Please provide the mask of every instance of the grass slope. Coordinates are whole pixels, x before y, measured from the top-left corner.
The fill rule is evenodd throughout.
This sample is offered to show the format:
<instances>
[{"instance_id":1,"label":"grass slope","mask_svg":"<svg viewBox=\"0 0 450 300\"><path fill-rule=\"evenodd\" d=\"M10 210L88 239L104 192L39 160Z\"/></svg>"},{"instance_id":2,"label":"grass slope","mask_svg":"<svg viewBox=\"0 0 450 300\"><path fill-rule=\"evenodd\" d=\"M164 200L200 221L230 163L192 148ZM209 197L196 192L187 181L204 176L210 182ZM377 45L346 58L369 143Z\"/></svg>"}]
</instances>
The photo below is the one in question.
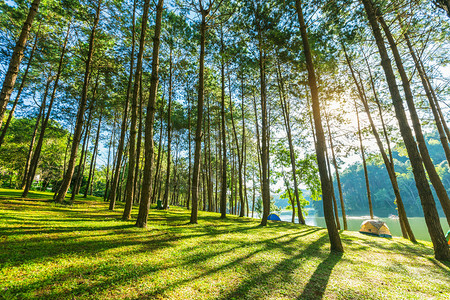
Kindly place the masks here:
<instances>
[{"instance_id":1,"label":"grass slope","mask_svg":"<svg viewBox=\"0 0 450 300\"><path fill-rule=\"evenodd\" d=\"M366 236L353 232L343 232L341 236L346 252L342 255L330 254L326 229L283 223L271 223L265 228L258 227L258 220L230 216L225 220L219 220L216 213L199 212L199 226L187 225L189 214L187 210L174 207L167 211L151 210L148 230L134 228L134 221L120 222L121 206L114 212L109 211L106 203L96 200L78 198L73 206L58 205L49 201L51 194L31 192L29 199L20 199L18 191L0 189L0 298L11 299L204 299L450 299L450 264L434 260L431 245L426 242L415 245L401 238L389 240Z\"/></svg>"}]
</instances>

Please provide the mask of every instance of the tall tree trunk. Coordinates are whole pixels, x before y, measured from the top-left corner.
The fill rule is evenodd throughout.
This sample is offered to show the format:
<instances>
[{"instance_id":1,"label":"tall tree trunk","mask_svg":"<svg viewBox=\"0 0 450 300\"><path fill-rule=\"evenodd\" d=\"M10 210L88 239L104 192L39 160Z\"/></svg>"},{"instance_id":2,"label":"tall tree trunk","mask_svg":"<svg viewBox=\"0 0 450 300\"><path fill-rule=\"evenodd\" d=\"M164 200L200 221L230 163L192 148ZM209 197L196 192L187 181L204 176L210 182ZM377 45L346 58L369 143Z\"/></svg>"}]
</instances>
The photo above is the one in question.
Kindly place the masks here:
<instances>
[{"instance_id":1,"label":"tall tree trunk","mask_svg":"<svg viewBox=\"0 0 450 300\"><path fill-rule=\"evenodd\" d=\"M140 41L139 45L139 49L136 66L133 91L131 107L131 115L129 153L128 170L126 186L126 193L125 206L122 218L122 220L129 220L131 217L131 210L134 198L134 181L136 180L135 176L136 154L137 116L138 111L137 109L139 92L142 87L140 85L142 73L143 58L145 49L145 38L147 29L149 6L146 1L144 5L142 20ZM153 136L149 137L153 139Z\"/></svg>"},{"instance_id":2,"label":"tall tree trunk","mask_svg":"<svg viewBox=\"0 0 450 300\"><path fill-rule=\"evenodd\" d=\"M115 135L115 125L116 127L115 117L114 119L112 133L110 139L108 150L107 162L106 177L106 182L105 191L103 196L103 200L106 202L107 200L108 192L110 181L109 173L110 171L110 158L111 150Z\"/></svg>"},{"instance_id":3,"label":"tall tree trunk","mask_svg":"<svg viewBox=\"0 0 450 300\"><path fill-rule=\"evenodd\" d=\"M354 101L357 120L357 126L358 130L357 132L359 140L361 155L363 163L363 167L364 171L365 181L367 196L369 206L370 218L374 220L374 216L372 203L371 194L369 182L367 165L365 155L365 151L363 145L362 139L362 135L360 125L359 115L357 106L356 99Z\"/></svg>"},{"instance_id":4,"label":"tall tree trunk","mask_svg":"<svg viewBox=\"0 0 450 300\"><path fill-rule=\"evenodd\" d=\"M213 190L212 173L212 169L211 148L211 119L210 102L208 97L207 106L208 113L207 118L207 128L208 138L207 142L208 146L208 158L207 167L208 197L208 211L211 212L213 211Z\"/></svg>"},{"instance_id":5,"label":"tall tree trunk","mask_svg":"<svg viewBox=\"0 0 450 300\"><path fill-rule=\"evenodd\" d=\"M109 196L109 210L114 210L116 198L116 193L119 180L120 169L124 151L125 138L127 129L128 112L129 106L130 94L132 89L133 79L134 62L135 50L135 24L136 4L136 0L134 0L133 3L132 26L132 45L130 57L130 64L128 82L127 87L126 98L124 106L122 121L120 135L117 151L116 162L117 160L116 166L113 170L112 178L111 189Z\"/></svg>"},{"instance_id":6,"label":"tall tree trunk","mask_svg":"<svg viewBox=\"0 0 450 300\"><path fill-rule=\"evenodd\" d=\"M226 218L227 189L227 157L226 134L225 106L225 71L224 52L223 31L222 24L221 31L221 51L222 55L221 60L221 131L222 143L221 147L222 153L221 184L220 205L221 219Z\"/></svg>"},{"instance_id":7,"label":"tall tree trunk","mask_svg":"<svg viewBox=\"0 0 450 300\"><path fill-rule=\"evenodd\" d=\"M156 8L156 18L154 30L152 61L152 68L149 99L147 108L147 112L145 128L145 162L143 179L141 196L138 215L136 223L136 227L145 228L147 224L149 210L150 208L150 196L152 189L153 161L154 148L153 135L153 130L155 110L158 85L159 55L160 40L163 6L163 0L158 0ZM149 0L145 0L145 5L148 11ZM142 28L147 28L146 26Z\"/></svg>"},{"instance_id":8,"label":"tall tree trunk","mask_svg":"<svg viewBox=\"0 0 450 300\"><path fill-rule=\"evenodd\" d=\"M27 18L23 25L18 41L17 41L13 51L13 54L10 60L8 70L5 77L0 95L0 130L1 128L4 114L11 95L13 91L16 79L18 75L21 61L24 55L24 51L26 47L27 39L32 26L33 21L37 13L40 2L40 0L34 0L31 5Z\"/></svg>"},{"instance_id":9,"label":"tall tree trunk","mask_svg":"<svg viewBox=\"0 0 450 300\"><path fill-rule=\"evenodd\" d=\"M206 21L207 16L209 15L210 7L205 10L202 6L200 12L202 16L200 28L200 51L198 93L197 116L197 122L195 138L194 162L192 180L192 205L190 221L191 224L197 224L198 220L198 195L199 183L201 152L202 127L203 115L204 89L204 70L205 50L207 26Z\"/></svg>"},{"instance_id":10,"label":"tall tree trunk","mask_svg":"<svg viewBox=\"0 0 450 300\"><path fill-rule=\"evenodd\" d=\"M438 174L432 161L427 148L425 139L422 132L421 125L415 106L413 96L409 82L409 79L404 68L396 43L392 35L379 10L377 10L377 19L380 23L385 33L392 51L394 59L402 81L402 84L405 95L406 102L408 106L419 150L422 160L431 182L435 190L442 207L447 219L448 224L450 225L450 200L446 190Z\"/></svg>"},{"instance_id":11,"label":"tall tree trunk","mask_svg":"<svg viewBox=\"0 0 450 300\"><path fill-rule=\"evenodd\" d=\"M170 183L171 151L171 145L172 135L171 137L172 131L171 119L172 95L172 77L173 71L172 52L172 48L170 48L169 53L169 80L168 99L167 122L167 142L168 140L167 148L166 173L165 190L163 198L163 209L168 209L168 203L170 187Z\"/></svg>"},{"instance_id":12,"label":"tall tree trunk","mask_svg":"<svg viewBox=\"0 0 450 300\"><path fill-rule=\"evenodd\" d=\"M133 203L134 203L140 199L139 196L141 175L140 170L141 147L142 145L142 128L143 124L142 120L143 116L142 117L143 97L143 88L142 77L141 75L140 81L141 89L140 87L139 108L139 116L138 133L136 149L136 154L135 179L133 185L133 194L134 192Z\"/></svg>"},{"instance_id":13,"label":"tall tree trunk","mask_svg":"<svg viewBox=\"0 0 450 300\"><path fill-rule=\"evenodd\" d=\"M43 99L40 107L39 112L36 118L36 121L31 139L29 147L26 161L22 180L21 185L21 189L24 189L27 181L27 175L29 171L29 168L33 154L34 145L41 118L43 115L45 110L46 104L46 100L48 95L48 91L51 83L52 82L50 74L49 75L45 88Z\"/></svg>"},{"instance_id":14,"label":"tall tree trunk","mask_svg":"<svg viewBox=\"0 0 450 300\"><path fill-rule=\"evenodd\" d=\"M305 222L301 208L298 187L296 171L295 155L295 151L293 146L291 129L290 124L290 113L289 104L286 99L284 88L284 84L281 72L280 64L277 59L277 70L278 84L280 99L281 104L282 108L284 122L289 144L290 158L292 172L292 176L294 183L294 193L296 201L298 212L299 224L305 224Z\"/></svg>"},{"instance_id":15,"label":"tall tree trunk","mask_svg":"<svg viewBox=\"0 0 450 300\"><path fill-rule=\"evenodd\" d=\"M83 179L84 175L83 177L85 166L85 162L87 154L91 127L91 121L93 109L93 107L92 106L89 110L89 115L85 126L84 141L83 139L82 149L78 166L77 173L73 181L72 180L73 183L72 192L70 201L73 202L75 198L75 195L77 195L81 186Z\"/></svg>"},{"instance_id":16,"label":"tall tree trunk","mask_svg":"<svg viewBox=\"0 0 450 300\"><path fill-rule=\"evenodd\" d=\"M2 144L8 128L10 124L14 114L14 112L19 100L24 87L34 54L36 49L40 31L40 25L35 37L34 42L26 68L24 73L16 96L6 122L2 129L2 131L0 137L0 148ZM1 120L0 122L0 128L1 126Z\"/></svg>"},{"instance_id":17,"label":"tall tree trunk","mask_svg":"<svg viewBox=\"0 0 450 300\"><path fill-rule=\"evenodd\" d=\"M336 224L337 230L340 230L340 223L338 211L337 202L335 195L333 180L331 169L331 166L328 153L328 150L326 149L325 153L327 165L327 169L328 171L331 188L333 204L334 216Z\"/></svg>"},{"instance_id":18,"label":"tall tree trunk","mask_svg":"<svg viewBox=\"0 0 450 300\"><path fill-rule=\"evenodd\" d=\"M330 129L328 114L325 113L325 116L329 135L330 147L332 155L333 164L335 169L336 180L337 182L340 200L343 222L344 230L348 230L347 224L347 220L345 211L345 207L343 197L342 187L341 184L337 161L336 158L334 148L331 131L331 127Z\"/></svg>"},{"instance_id":19,"label":"tall tree trunk","mask_svg":"<svg viewBox=\"0 0 450 300\"><path fill-rule=\"evenodd\" d=\"M409 238L412 242L416 242L415 238L409 223L400 193L391 152L389 153L391 160L389 160L371 115L366 95L362 85L359 84L354 71L349 57L344 46L343 48L347 63L351 72L352 77L358 90L359 97L364 106L364 108L368 117L372 132L375 138L384 162L393 188L394 194L396 197L396 204L398 208L398 212L403 238ZM377 95L369 65L367 63L368 70L374 94L381 115L381 107ZM381 117L384 133L387 138L387 133L383 118ZM389 150L390 152L390 146L389 139L387 139Z\"/></svg>"},{"instance_id":20,"label":"tall tree trunk","mask_svg":"<svg viewBox=\"0 0 450 300\"><path fill-rule=\"evenodd\" d=\"M187 90L188 110L188 191L186 207L189 211L190 208L191 192L191 110L192 112L191 107L189 93L188 88Z\"/></svg>"},{"instance_id":21,"label":"tall tree trunk","mask_svg":"<svg viewBox=\"0 0 450 300\"><path fill-rule=\"evenodd\" d=\"M95 166L95 162L97 154L99 141L100 135L101 124L103 108L100 109L98 124L96 136L95 140L95 144L90 164L89 177L88 175L87 187L84 193L84 198L87 198L89 191L88 191L91 184L91 179L92 181Z\"/></svg>"},{"instance_id":22,"label":"tall tree trunk","mask_svg":"<svg viewBox=\"0 0 450 300\"><path fill-rule=\"evenodd\" d=\"M428 183L421 156L417 148L413 135L409 126L396 80L380 29L377 23L377 18L371 0L363 0L364 7L381 57L381 64L383 68L389 88L400 129L408 154L412 167L418 192L424 212L424 216L434 249L436 259L443 260L450 260L450 255L447 243L440 223L438 214L430 187Z\"/></svg>"},{"instance_id":23,"label":"tall tree trunk","mask_svg":"<svg viewBox=\"0 0 450 300\"><path fill-rule=\"evenodd\" d=\"M89 40L89 48L87 57L86 61L86 65L82 90L81 100L79 105L73 140L70 159L66 173L64 177L60 188L55 200L58 203L62 203L65 197L70 185L74 171L78 148L81 138L83 123L84 115L87 102L87 98L88 86L91 70L91 66L94 48L95 35L100 16L101 4L102 0L98 0L98 4L96 10L96 14L93 25Z\"/></svg>"},{"instance_id":24,"label":"tall tree trunk","mask_svg":"<svg viewBox=\"0 0 450 300\"><path fill-rule=\"evenodd\" d=\"M325 137L322 125L319 98L316 78L311 51L309 45L306 27L303 16L300 0L296 0L296 9L298 14L300 29L306 61L308 73L308 83L311 91L314 122L316 133L316 137L317 141L316 146L316 153L322 187L324 214L330 241L331 251L344 252L343 247L334 220L333 213L331 183L328 179L325 155L325 151L326 147L325 142Z\"/></svg>"},{"instance_id":25,"label":"tall tree trunk","mask_svg":"<svg viewBox=\"0 0 450 300\"><path fill-rule=\"evenodd\" d=\"M163 126L163 110L164 106L162 100L161 104L160 119L160 131L159 135L158 152L157 160L156 164L156 168L153 185L152 198L152 202L155 202L156 197L158 189L157 188L161 171L160 163L162 158L162 146Z\"/></svg>"},{"instance_id":26,"label":"tall tree trunk","mask_svg":"<svg viewBox=\"0 0 450 300\"><path fill-rule=\"evenodd\" d=\"M258 23L257 27L258 35L259 63L260 78L261 100L261 118L262 122L261 139L261 155L262 177L262 190L263 210L263 214L260 226L267 226L267 218L270 212L270 191L269 168L269 138L267 104L266 90L265 57L262 43L263 39L262 34L262 29Z\"/></svg>"},{"instance_id":27,"label":"tall tree trunk","mask_svg":"<svg viewBox=\"0 0 450 300\"><path fill-rule=\"evenodd\" d=\"M240 208L239 217L243 217L245 214L245 210L243 192L243 186L242 169L243 165L242 156L242 151L240 147L239 142L237 135L237 132L234 120L233 112L233 108L231 88L231 78L229 72L227 72L228 74L229 87L230 107L230 116L232 124L233 133L237 154L238 172L239 192Z\"/></svg>"},{"instance_id":28,"label":"tall tree trunk","mask_svg":"<svg viewBox=\"0 0 450 300\"><path fill-rule=\"evenodd\" d=\"M63 62L65 54L70 31L70 24L69 22L66 34L63 44L59 61L58 68L55 78L54 86L52 92L51 98L47 109L47 113L43 122L41 126L40 135L32 158L27 176L27 179L22 196L24 198L27 196L28 192L31 187L35 174L39 160L42 147L44 139L45 132L48 124L58 85L59 80L62 70Z\"/></svg>"}]
</instances>

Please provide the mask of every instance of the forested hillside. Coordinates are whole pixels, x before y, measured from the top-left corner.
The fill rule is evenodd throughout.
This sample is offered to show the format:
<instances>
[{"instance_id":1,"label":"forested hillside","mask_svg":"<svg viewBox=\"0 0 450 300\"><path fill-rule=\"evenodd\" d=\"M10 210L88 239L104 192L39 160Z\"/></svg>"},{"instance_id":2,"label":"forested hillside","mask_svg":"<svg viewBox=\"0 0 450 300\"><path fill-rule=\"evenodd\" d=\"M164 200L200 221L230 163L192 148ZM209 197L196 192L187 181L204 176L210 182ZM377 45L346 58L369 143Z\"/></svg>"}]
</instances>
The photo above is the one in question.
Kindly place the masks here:
<instances>
[{"instance_id":1,"label":"forested hillside","mask_svg":"<svg viewBox=\"0 0 450 300\"><path fill-rule=\"evenodd\" d=\"M373 202L374 214L379 217L388 217L392 215L397 216L397 208L395 202L395 196L390 186L388 173L379 155L374 154L368 161L367 165L369 177L370 187L373 194L372 198ZM347 213L352 216L363 216L369 214L369 208L364 177L364 169L361 163L356 162L348 166L342 173L340 179L342 187L345 206ZM423 216L423 211L421 207L420 200L415 184L410 162L405 153L404 149L399 148L392 153L396 163L396 170L401 193L408 215L412 217ZM441 177L444 184L447 188L447 192L450 193L450 172L446 158L438 139L438 134L434 134L426 135L428 149L438 172ZM322 210L322 206L320 201L311 201L316 213L321 214ZM437 203L437 207L440 217L446 217L440 203ZM334 181L336 197L339 197L337 184L336 180ZM341 210L340 204L338 203L339 210Z\"/></svg>"}]
</instances>

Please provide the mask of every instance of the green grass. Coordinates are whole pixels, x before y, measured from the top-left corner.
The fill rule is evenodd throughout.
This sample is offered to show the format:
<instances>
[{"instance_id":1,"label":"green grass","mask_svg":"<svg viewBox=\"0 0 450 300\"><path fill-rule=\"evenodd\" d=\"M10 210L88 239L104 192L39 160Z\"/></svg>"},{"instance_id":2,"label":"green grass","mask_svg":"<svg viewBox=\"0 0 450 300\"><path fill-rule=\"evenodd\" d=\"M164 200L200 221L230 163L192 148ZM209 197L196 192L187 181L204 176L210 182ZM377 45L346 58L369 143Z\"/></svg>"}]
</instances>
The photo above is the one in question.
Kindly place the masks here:
<instances>
[{"instance_id":1,"label":"green grass","mask_svg":"<svg viewBox=\"0 0 450 300\"><path fill-rule=\"evenodd\" d=\"M151 210L148 230L134 228L134 221L124 222L120 220L122 206L111 212L106 204L98 200L77 198L72 206L58 205L50 201L52 194L32 192L29 199L20 199L20 191L0 189L0 298L9 299L41 298L46 299L322 299L450 299L450 264L435 261L430 243L424 242L415 245L402 238L384 239L367 236L354 232L342 232L341 236L346 252L342 255L329 253L327 230L314 227L272 222L266 228L258 227L258 220L230 216L225 220L218 220L219 214L199 212L199 225L188 225L189 213L186 209L173 207L168 211ZM135 207L133 218L138 213Z\"/></svg>"}]
</instances>

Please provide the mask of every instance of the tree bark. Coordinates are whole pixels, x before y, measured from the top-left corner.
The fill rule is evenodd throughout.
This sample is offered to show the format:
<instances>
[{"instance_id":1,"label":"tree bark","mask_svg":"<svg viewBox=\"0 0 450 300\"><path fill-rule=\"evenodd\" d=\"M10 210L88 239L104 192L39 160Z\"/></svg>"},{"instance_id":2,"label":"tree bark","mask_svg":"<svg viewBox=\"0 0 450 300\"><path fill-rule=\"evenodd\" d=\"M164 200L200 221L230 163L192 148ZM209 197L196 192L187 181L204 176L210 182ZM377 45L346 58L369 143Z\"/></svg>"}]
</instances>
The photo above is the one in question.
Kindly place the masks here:
<instances>
[{"instance_id":1,"label":"tree bark","mask_svg":"<svg viewBox=\"0 0 450 300\"><path fill-rule=\"evenodd\" d=\"M222 135L221 133L222 141L222 153L221 184L220 205L221 219L226 218L227 194L227 148L226 143L225 106L225 70L224 53L223 32L223 28L221 31L221 51L222 55L221 62L221 127Z\"/></svg>"},{"instance_id":2,"label":"tree bark","mask_svg":"<svg viewBox=\"0 0 450 300\"><path fill-rule=\"evenodd\" d=\"M326 145L325 144L325 137L322 125L321 116L317 83L311 51L309 45L306 27L303 16L300 0L296 0L296 8L298 15L300 25L300 29L308 73L308 83L311 91L312 101L313 115L317 141L316 146L316 153L322 187L324 214L330 241L331 251L342 252L344 251L334 220L333 213L331 184L328 177L327 173L325 154Z\"/></svg>"},{"instance_id":3,"label":"tree bark","mask_svg":"<svg viewBox=\"0 0 450 300\"><path fill-rule=\"evenodd\" d=\"M409 36L406 32L404 35L410 53L420 77L428 100L430 105L439 135L449 166L450 166L450 151L449 142L443 127L443 123L445 120L441 119L436 103L433 98L431 91L432 88L427 79L425 72L422 67L413 47L410 41Z\"/></svg>"},{"instance_id":4,"label":"tree bark","mask_svg":"<svg viewBox=\"0 0 450 300\"><path fill-rule=\"evenodd\" d=\"M305 222L301 208L298 187L297 177L296 172L295 151L293 145L292 139L292 135L290 123L290 115L289 104L286 100L284 87L284 83L282 77L280 65L277 60L277 69L278 85L282 109L285 128L287 134L289 146L291 167L292 171L292 176L294 183L294 193L296 201L298 212L298 218L300 224L305 224Z\"/></svg>"},{"instance_id":5,"label":"tree bark","mask_svg":"<svg viewBox=\"0 0 450 300\"><path fill-rule=\"evenodd\" d=\"M409 79L404 68L396 43L392 35L379 10L376 10L378 21L379 21L384 31L387 38L395 60L402 82L402 84L405 95L406 102L408 106L419 150L422 160L431 182L435 190L442 207L447 219L448 224L450 225L450 200L446 190L437 172L429 154L423 134L420 121L415 106L413 96L409 82Z\"/></svg>"},{"instance_id":6,"label":"tree bark","mask_svg":"<svg viewBox=\"0 0 450 300\"><path fill-rule=\"evenodd\" d=\"M340 230L340 223L338 211L337 202L335 195L333 180L331 169L331 166L328 153L328 151L326 148L325 153L327 165L327 169L328 171L331 188L333 205L334 215L335 220L336 224L337 230Z\"/></svg>"},{"instance_id":7,"label":"tree bark","mask_svg":"<svg viewBox=\"0 0 450 300\"><path fill-rule=\"evenodd\" d=\"M27 66L23 75L19 88L8 117L6 122L2 129L2 131L0 137L0 148L3 142L8 128L14 115L14 112L19 100L24 87L34 54L37 47L37 45L39 34L40 28L39 28L34 40L34 42L27 65ZM1 120L0 122L0 127L1 125Z\"/></svg>"},{"instance_id":8,"label":"tree bark","mask_svg":"<svg viewBox=\"0 0 450 300\"><path fill-rule=\"evenodd\" d=\"M41 126L40 135L34 151L33 157L30 163L30 167L27 176L27 178L22 197L26 197L32 184L35 174L39 160L42 147L44 139L44 135L48 124L58 85L59 80L62 70L65 53L70 31L70 22L68 27L61 52L57 71L50 101L47 109L47 113L43 122Z\"/></svg>"},{"instance_id":9,"label":"tree bark","mask_svg":"<svg viewBox=\"0 0 450 300\"><path fill-rule=\"evenodd\" d=\"M100 16L101 2L103 0L98 0L98 4L96 10L96 14L93 25L89 40L89 48L87 57L86 61L86 65L82 90L81 100L79 105L75 128L72 145L71 154L69 161L67 170L62 182L61 186L55 200L58 203L62 203L66 195L70 185L73 175L78 148L81 138L85 108L87 103L87 96L88 86L91 70L91 66L94 48L95 35Z\"/></svg>"},{"instance_id":10,"label":"tree bark","mask_svg":"<svg viewBox=\"0 0 450 300\"><path fill-rule=\"evenodd\" d=\"M73 182L72 192L71 196L70 201L73 202L75 198L75 195L77 195L82 184L86 158L88 149L90 132L91 128L91 121L93 109L92 105L89 110L89 113L87 121L85 125L85 129L84 138L82 146L82 150L79 162L76 176L72 182Z\"/></svg>"},{"instance_id":11,"label":"tree bark","mask_svg":"<svg viewBox=\"0 0 450 300\"><path fill-rule=\"evenodd\" d=\"M428 183L425 171L422 163L422 159L415 143L413 135L409 126L396 80L380 29L377 23L377 18L371 0L363 0L364 7L381 57L381 64L383 68L389 88L400 129L408 154L412 167L418 192L424 212L424 216L434 249L436 259L443 260L450 260L450 255L447 243L440 223L438 214L430 187Z\"/></svg>"},{"instance_id":12,"label":"tree bark","mask_svg":"<svg viewBox=\"0 0 450 300\"><path fill-rule=\"evenodd\" d=\"M161 102L160 121L160 131L159 135L158 152L157 160L156 164L156 168L153 185L152 198L152 202L155 202L156 197L157 193L158 179L159 179L161 170L160 165L161 160L162 156L162 145L163 125L163 106L164 108L163 101Z\"/></svg>"},{"instance_id":13,"label":"tree bark","mask_svg":"<svg viewBox=\"0 0 450 300\"><path fill-rule=\"evenodd\" d=\"M100 135L101 124L102 116L103 109L100 109L98 124L94 148L93 153L90 164L89 177L88 175L87 187L84 193L84 198L87 198L89 191L88 191L91 184L91 180L93 179L93 175L95 166L95 162L97 154L99 141Z\"/></svg>"},{"instance_id":14,"label":"tree bark","mask_svg":"<svg viewBox=\"0 0 450 300\"><path fill-rule=\"evenodd\" d=\"M27 175L29 171L29 168L33 154L34 145L40 121L44 113L46 105L46 101L48 93L49 87L52 81L50 78L50 73L46 85L42 102L40 107L39 112L36 118L36 121L31 139L28 150L28 153L26 161L22 180L20 189L24 189L27 181Z\"/></svg>"},{"instance_id":15,"label":"tree bark","mask_svg":"<svg viewBox=\"0 0 450 300\"><path fill-rule=\"evenodd\" d=\"M331 129L329 123L329 119L327 114L325 114L326 121L329 135L330 147L332 155L333 164L335 169L336 179L338 187L339 195L340 199L341 209L343 221L344 230L348 230L347 221L344 202L342 189L339 172L338 170L338 166L335 154L333 142L332 138Z\"/></svg>"},{"instance_id":16,"label":"tree bark","mask_svg":"<svg viewBox=\"0 0 450 300\"><path fill-rule=\"evenodd\" d=\"M31 5L27 18L23 25L19 38L14 48L12 56L9 63L8 70L4 79L2 89L0 93L0 130L1 128L4 114L11 95L13 91L16 79L18 75L21 61L24 55L24 52L29 33L31 29L33 21L37 13L40 2L40 0L34 0Z\"/></svg>"},{"instance_id":17,"label":"tree bark","mask_svg":"<svg viewBox=\"0 0 450 300\"><path fill-rule=\"evenodd\" d=\"M270 212L270 191L269 168L269 138L267 104L266 89L265 58L263 53L262 44L263 37L262 36L262 29L260 28L260 24L257 25L258 37L259 61L260 80L261 98L261 118L262 122L261 137L261 156L262 178L262 190L263 210L263 214L260 226L267 226L267 219Z\"/></svg>"},{"instance_id":18,"label":"tree bark","mask_svg":"<svg viewBox=\"0 0 450 300\"><path fill-rule=\"evenodd\" d=\"M145 162L143 179L141 196L138 215L136 223L136 227L145 228L147 224L149 210L150 208L150 195L152 190L153 156L154 152L153 133L153 128L158 85L159 57L160 40L163 6L163 0L158 0L156 8L156 18L154 30L152 61L152 68L149 100L147 108L147 112L145 128ZM146 0L144 5L149 6L149 0ZM146 26L142 28L148 28Z\"/></svg>"},{"instance_id":19,"label":"tree bark","mask_svg":"<svg viewBox=\"0 0 450 300\"><path fill-rule=\"evenodd\" d=\"M171 150L172 130L171 120L172 92L172 75L173 71L172 52L172 48L170 48L169 53L169 81L168 98L167 121L167 142L168 142L167 146L166 175L165 190L163 198L163 209L168 209L168 204L170 185Z\"/></svg>"},{"instance_id":20,"label":"tree bark","mask_svg":"<svg viewBox=\"0 0 450 300\"><path fill-rule=\"evenodd\" d=\"M113 170L112 179L111 190L109 196L109 210L114 210L116 198L116 194L117 188L119 181L119 177L122 159L123 159L124 146L125 142L125 137L127 129L127 124L129 103L130 95L132 87L133 81L134 60L135 52L135 24L136 4L136 0L134 0L133 3L132 26L132 45L130 57L130 65L128 81L127 88L126 99L124 104L124 108L122 120L120 135L117 151L116 162L117 160L116 166Z\"/></svg>"},{"instance_id":21,"label":"tree bark","mask_svg":"<svg viewBox=\"0 0 450 300\"><path fill-rule=\"evenodd\" d=\"M242 151L239 144L233 113L233 107L231 89L231 79L228 71L230 102L230 116L232 124L233 134L237 153L238 173L239 190L240 208L239 217L243 217L245 213L244 199L243 192L243 186L242 169L243 165L242 156Z\"/></svg>"},{"instance_id":22,"label":"tree bark","mask_svg":"<svg viewBox=\"0 0 450 300\"><path fill-rule=\"evenodd\" d=\"M131 217L131 210L134 198L134 181L136 180L135 176L136 156L137 117L137 111L139 92L142 87L140 86L142 73L143 58L145 49L145 39L147 28L149 9L149 5L146 0L144 4L142 19L140 42L139 45L139 49L136 66L133 91L131 107L131 120L129 138L130 136L129 149L128 171L126 185L126 193L125 206L122 218L122 220L129 220Z\"/></svg>"},{"instance_id":23,"label":"tree bark","mask_svg":"<svg viewBox=\"0 0 450 300\"><path fill-rule=\"evenodd\" d=\"M354 101L357 120L357 124L358 132L357 132L359 140L361 155L363 163L363 165L365 180L366 190L369 207L370 219L374 219L373 207L372 203L370 187L369 182L367 165L365 155L365 153L362 140L362 136L361 132L359 115L357 106L356 99Z\"/></svg>"},{"instance_id":24,"label":"tree bark","mask_svg":"<svg viewBox=\"0 0 450 300\"><path fill-rule=\"evenodd\" d=\"M201 149L201 140L203 135L202 130L203 113L204 91L204 70L205 50L207 26L206 18L209 14L210 8L204 10L201 5L200 10L202 18L200 29L200 50L199 73L197 115L197 124L195 136L195 141L194 160L192 180L192 205L190 221L191 224L198 224L198 199L199 179L200 171Z\"/></svg>"},{"instance_id":25,"label":"tree bark","mask_svg":"<svg viewBox=\"0 0 450 300\"><path fill-rule=\"evenodd\" d=\"M138 133L136 149L136 158L135 175L135 179L133 183L133 191L134 195L133 199L133 203L137 202L140 199L139 194L140 188L141 174L140 169L141 171L140 163L142 143L142 128L143 124L142 120L143 116L142 117L143 95L143 88L142 77L141 75L140 81L141 89L140 87L139 108L139 116Z\"/></svg>"}]
</instances>

